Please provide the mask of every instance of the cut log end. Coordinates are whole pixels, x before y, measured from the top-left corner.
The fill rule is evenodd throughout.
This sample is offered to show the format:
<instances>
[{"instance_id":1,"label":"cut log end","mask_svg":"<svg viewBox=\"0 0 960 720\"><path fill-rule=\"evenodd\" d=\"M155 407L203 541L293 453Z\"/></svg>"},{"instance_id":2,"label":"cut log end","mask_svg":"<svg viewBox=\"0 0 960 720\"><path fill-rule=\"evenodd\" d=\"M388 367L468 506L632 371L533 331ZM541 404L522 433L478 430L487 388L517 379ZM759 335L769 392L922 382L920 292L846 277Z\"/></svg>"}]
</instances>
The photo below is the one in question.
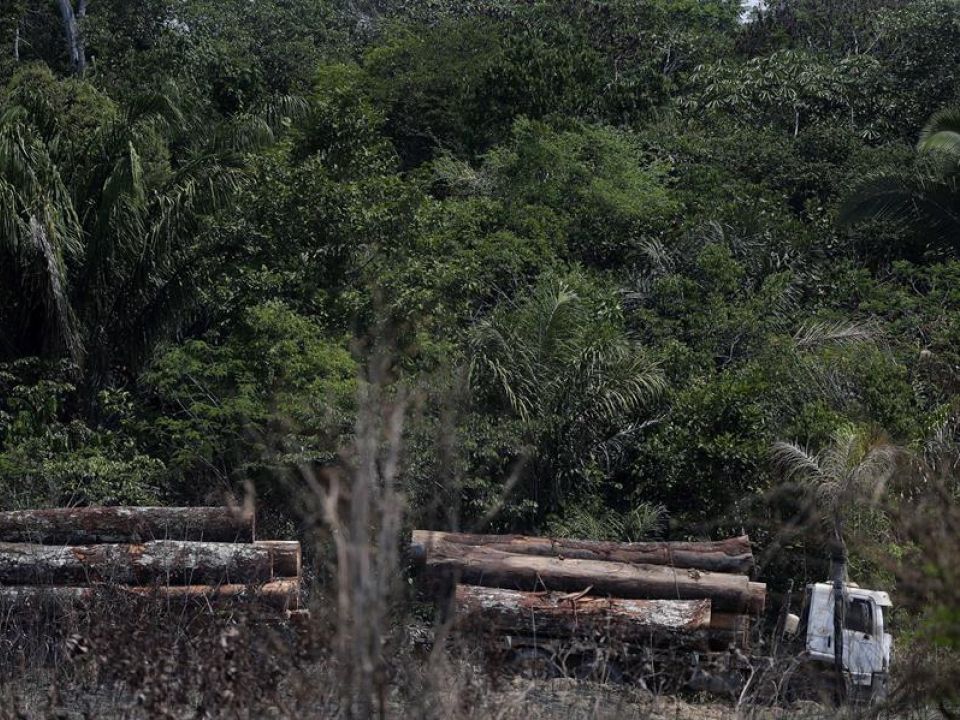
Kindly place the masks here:
<instances>
[{"instance_id":1,"label":"cut log end","mask_svg":"<svg viewBox=\"0 0 960 720\"><path fill-rule=\"evenodd\" d=\"M271 566L271 575L275 578L299 578L302 573L302 559L301 544L297 541L275 540L263 540L253 543L256 547L265 549L268 553Z\"/></svg>"}]
</instances>

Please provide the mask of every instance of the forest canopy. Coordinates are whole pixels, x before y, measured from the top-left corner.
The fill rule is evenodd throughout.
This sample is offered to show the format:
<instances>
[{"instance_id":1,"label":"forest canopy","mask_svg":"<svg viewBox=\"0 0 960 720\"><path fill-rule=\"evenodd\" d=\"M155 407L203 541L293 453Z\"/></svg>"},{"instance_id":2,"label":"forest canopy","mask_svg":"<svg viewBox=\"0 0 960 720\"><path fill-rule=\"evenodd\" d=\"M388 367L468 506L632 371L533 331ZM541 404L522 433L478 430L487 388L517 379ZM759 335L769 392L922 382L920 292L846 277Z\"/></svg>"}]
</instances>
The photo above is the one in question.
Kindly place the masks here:
<instances>
[{"instance_id":1,"label":"forest canopy","mask_svg":"<svg viewBox=\"0 0 960 720\"><path fill-rule=\"evenodd\" d=\"M762 544L805 507L804 492L787 482L772 448L784 441L814 453L853 440L920 448L952 425L960 390L960 5L954 0L774 0L747 14L737 0L456 0L404 1L247 0L14 0L0 8L0 507L101 503L199 503L241 494L251 485L273 517L294 518L299 470L337 466L357 426L358 389L375 379L409 404L400 474L412 522L427 525L487 523L485 528L616 539L715 536L745 528ZM854 551L859 570L881 572L875 553L896 552L901 539L883 514L855 511L851 523L880 549ZM787 545L817 562L823 559L823 538L799 528ZM769 568L774 585L789 573L790 553Z\"/></svg>"}]
</instances>

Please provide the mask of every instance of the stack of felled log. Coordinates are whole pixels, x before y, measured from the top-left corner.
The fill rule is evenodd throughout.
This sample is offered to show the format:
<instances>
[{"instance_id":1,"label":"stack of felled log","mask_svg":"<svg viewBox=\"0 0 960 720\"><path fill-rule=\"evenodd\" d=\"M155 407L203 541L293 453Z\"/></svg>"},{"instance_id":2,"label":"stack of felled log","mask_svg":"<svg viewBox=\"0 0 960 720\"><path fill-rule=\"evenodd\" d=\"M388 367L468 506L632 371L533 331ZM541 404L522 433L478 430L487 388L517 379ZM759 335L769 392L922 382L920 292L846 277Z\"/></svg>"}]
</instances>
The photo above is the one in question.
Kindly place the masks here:
<instances>
[{"instance_id":1,"label":"stack of felled log","mask_svg":"<svg viewBox=\"0 0 960 720\"><path fill-rule=\"evenodd\" d=\"M500 535L477 535L414 530L411 547L413 555L434 587L453 588L459 615L477 618L487 627L510 633L560 637L598 633L630 641L659 636L696 639L714 647L747 647L752 622L764 611L765 585L749 579L755 564L748 536L712 542L659 542L623 543Z\"/></svg>"},{"instance_id":2,"label":"stack of felled log","mask_svg":"<svg viewBox=\"0 0 960 720\"><path fill-rule=\"evenodd\" d=\"M253 511L228 507L87 507L0 512L0 609L28 609L45 602L73 604L94 598L96 593L107 590L125 595L207 603L244 599L282 611L297 611L301 585L301 549L298 541L255 540Z\"/></svg>"}]
</instances>

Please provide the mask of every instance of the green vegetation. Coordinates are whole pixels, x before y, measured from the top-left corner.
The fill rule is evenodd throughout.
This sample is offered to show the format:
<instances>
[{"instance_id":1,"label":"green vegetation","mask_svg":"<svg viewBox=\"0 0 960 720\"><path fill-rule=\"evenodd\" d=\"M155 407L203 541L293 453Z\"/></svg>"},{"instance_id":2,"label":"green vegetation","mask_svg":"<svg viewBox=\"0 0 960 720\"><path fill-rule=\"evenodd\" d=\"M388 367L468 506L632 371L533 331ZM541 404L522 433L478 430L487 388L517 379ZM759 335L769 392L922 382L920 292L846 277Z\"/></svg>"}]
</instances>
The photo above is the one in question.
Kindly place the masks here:
<instances>
[{"instance_id":1,"label":"green vegetation","mask_svg":"<svg viewBox=\"0 0 960 720\"><path fill-rule=\"evenodd\" d=\"M411 522L611 537L720 535L741 530L785 549L763 569L774 588L795 577L800 556L810 577L824 577L832 532L805 520L825 513L845 529L857 580L887 576L885 560L916 541L898 533L894 517L861 507L880 485L864 475L879 446L918 449L954 418L960 397L960 5L954 0L776 0L747 23L736 0L603 1L441 0L426 2L92 0L80 3L72 37L56 3L4 2L0 14L0 506L135 502L194 503L243 493L250 482L273 517L296 518L300 471L338 466L358 424L357 396L371 379L408 405L399 473ZM837 488L824 503L809 498L807 475ZM919 490L898 482L900 498Z\"/></svg>"}]
</instances>

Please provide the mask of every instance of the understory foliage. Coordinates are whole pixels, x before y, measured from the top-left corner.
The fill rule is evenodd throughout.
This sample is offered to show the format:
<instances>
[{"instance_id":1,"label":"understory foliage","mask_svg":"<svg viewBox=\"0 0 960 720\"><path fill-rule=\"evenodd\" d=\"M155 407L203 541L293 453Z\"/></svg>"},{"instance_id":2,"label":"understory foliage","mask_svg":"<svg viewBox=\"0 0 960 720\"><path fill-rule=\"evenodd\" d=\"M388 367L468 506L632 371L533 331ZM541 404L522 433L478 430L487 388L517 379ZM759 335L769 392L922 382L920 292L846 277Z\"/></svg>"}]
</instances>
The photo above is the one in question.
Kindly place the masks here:
<instances>
[{"instance_id":1,"label":"understory foliage","mask_svg":"<svg viewBox=\"0 0 960 720\"><path fill-rule=\"evenodd\" d=\"M0 8L0 507L90 503L209 502L256 491L265 513L288 529L306 524L296 500L305 478L342 468L357 429L357 400L371 385L361 371L377 356L379 393L407 407L395 474L410 524L628 539L706 537L744 531L773 552L762 569L772 588L824 576L833 527L842 525L860 584L893 578L885 561L923 542L882 505L893 490L910 499L924 476L879 468L912 456L960 410L960 58L960 7L955 0L774 0L745 15L737 0L564 1L180 0L88 0L78 23L81 46L69 48L56 3L4 2ZM937 633L954 643L956 607L937 614Z\"/></svg>"}]
</instances>

